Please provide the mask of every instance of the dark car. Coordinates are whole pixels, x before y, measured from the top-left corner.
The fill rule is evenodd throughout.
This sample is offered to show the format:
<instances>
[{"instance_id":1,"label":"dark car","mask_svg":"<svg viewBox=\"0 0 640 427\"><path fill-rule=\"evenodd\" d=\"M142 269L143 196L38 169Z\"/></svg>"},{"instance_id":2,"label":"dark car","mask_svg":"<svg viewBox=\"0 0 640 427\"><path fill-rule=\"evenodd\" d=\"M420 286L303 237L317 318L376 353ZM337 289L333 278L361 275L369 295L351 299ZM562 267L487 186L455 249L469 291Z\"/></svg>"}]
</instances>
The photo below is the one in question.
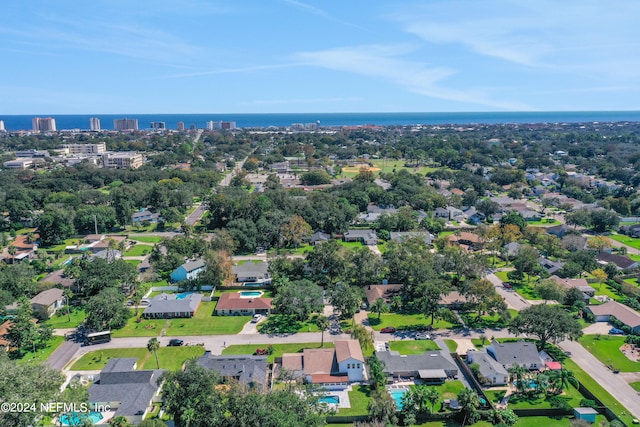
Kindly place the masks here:
<instances>
[{"instance_id":1,"label":"dark car","mask_svg":"<svg viewBox=\"0 0 640 427\"><path fill-rule=\"evenodd\" d=\"M168 346L182 346L184 343L184 341L180 339L171 339L168 344Z\"/></svg>"},{"instance_id":2,"label":"dark car","mask_svg":"<svg viewBox=\"0 0 640 427\"><path fill-rule=\"evenodd\" d=\"M391 326L387 327L382 328L380 332L383 333L394 333L396 332L396 328Z\"/></svg>"},{"instance_id":3,"label":"dark car","mask_svg":"<svg viewBox=\"0 0 640 427\"><path fill-rule=\"evenodd\" d=\"M503 282L503 287L507 289L511 289L513 288L511 284L507 282L505 282L504 284Z\"/></svg>"}]
</instances>

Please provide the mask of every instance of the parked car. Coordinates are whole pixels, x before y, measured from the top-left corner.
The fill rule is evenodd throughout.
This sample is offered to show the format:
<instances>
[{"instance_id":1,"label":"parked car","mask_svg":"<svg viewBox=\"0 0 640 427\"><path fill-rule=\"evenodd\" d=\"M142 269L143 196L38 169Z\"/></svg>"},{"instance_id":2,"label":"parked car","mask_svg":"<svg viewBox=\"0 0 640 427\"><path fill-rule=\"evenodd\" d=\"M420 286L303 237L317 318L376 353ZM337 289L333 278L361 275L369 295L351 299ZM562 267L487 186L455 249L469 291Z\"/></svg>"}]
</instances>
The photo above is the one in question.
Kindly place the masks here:
<instances>
[{"instance_id":1,"label":"parked car","mask_svg":"<svg viewBox=\"0 0 640 427\"><path fill-rule=\"evenodd\" d=\"M503 285L504 288L507 289L511 289L513 288L511 284L507 282L504 282Z\"/></svg>"},{"instance_id":2,"label":"parked car","mask_svg":"<svg viewBox=\"0 0 640 427\"><path fill-rule=\"evenodd\" d=\"M184 341L180 339L171 339L168 344L168 346L182 346L184 343Z\"/></svg>"},{"instance_id":3,"label":"parked car","mask_svg":"<svg viewBox=\"0 0 640 427\"><path fill-rule=\"evenodd\" d=\"M421 332L422 333L417 333L415 337L416 340L430 340L431 338L429 334Z\"/></svg>"},{"instance_id":4,"label":"parked car","mask_svg":"<svg viewBox=\"0 0 640 427\"><path fill-rule=\"evenodd\" d=\"M616 335L625 335L625 333L622 329L616 328L612 328L609 330L609 334Z\"/></svg>"},{"instance_id":5,"label":"parked car","mask_svg":"<svg viewBox=\"0 0 640 427\"><path fill-rule=\"evenodd\" d=\"M258 322L262 319L262 315L260 314L256 314L252 317L251 322L252 323L256 323Z\"/></svg>"},{"instance_id":6,"label":"parked car","mask_svg":"<svg viewBox=\"0 0 640 427\"><path fill-rule=\"evenodd\" d=\"M382 328L380 332L383 333L394 333L396 332L396 328L391 326L386 327Z\"/></svg>"}]
</instances>

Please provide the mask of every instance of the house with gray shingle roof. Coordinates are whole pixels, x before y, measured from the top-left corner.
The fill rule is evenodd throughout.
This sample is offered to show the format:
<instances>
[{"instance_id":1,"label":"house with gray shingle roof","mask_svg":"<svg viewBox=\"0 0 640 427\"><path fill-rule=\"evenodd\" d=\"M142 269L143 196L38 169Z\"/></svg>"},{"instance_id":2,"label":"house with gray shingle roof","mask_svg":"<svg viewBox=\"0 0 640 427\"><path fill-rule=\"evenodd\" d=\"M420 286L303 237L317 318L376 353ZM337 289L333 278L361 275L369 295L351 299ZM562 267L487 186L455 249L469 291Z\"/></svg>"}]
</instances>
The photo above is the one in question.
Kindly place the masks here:
<instances>
[{"instance_id":1,"label":"house with gray shingle roof","mask_svg":"<svg viewBox=\"0 0 640 427\"><path fill-rule=\"evenodd\" d=\"M163 293L154 297L141 315L145 318L160 318L164 319L175 318L184 318L193 317L197 311L202 300L203 295L198 293L180 294L167 294Z\"/></svg>"},{"instance_id":2,"label":"house with gray shingle roof","mask_svg":"<svg viewBox=\"0 0 640 427\"><path fill-rule=\"evenodd\" d=\"M384 365L383 372L392 378L409 377L419 378L427 382L436 383L441 383L445 381L447 377L453 377L458 375L458 369L450 355L447 354L442 351L427 351L423 354L403 355L396 351L379 351L375 353L377 357Z\"/></svg>"},{"instance_id":3,"label":"house with gray shingle roof","mask_svg":"<svg viewBox=\"0 0 640 427\"><path fill-rule=\"evenodd\" d=\"M42 319L47 319L54 314L57 310L63 306L63 290L58 288L52 288L41 292L30 300L31 306L34 312Z\"/></svg>"},{"instance_id":4,"label":"house with gray shingle roof","mask_svg":"<svg viewBox=\"0 0 640 427\"><path fill-rule=\"evenodd\" d=\"M535 343L522 341L514 342L508 342L500 343L494 340L487 349L487 353L491 356L506 369L508 369L516 364L532 370L542 369L545 365L539 354Z\"/></svg>"},{"instance_id":5,"label":"house with gray shingle roof","mask_svg":"<svg viewBox=\"0 0 640 427\"><path fill-rule=\"evenodd\" d=\"M507 385L509 378L509 374L506 369L485 351L467 351L467 364L478 364L480 374L493 386Z\"/></svg>"},{"instance_id":6,"label":"house with gray shingle roof","mask_svg":"<svg viewBox=\"0 0 640 427\"><path fill-rule=\"evenodd\" d=\"M241 355L214 355L207 351L204 355L197 359L197 364L205 368L219 372L221 376L225 381L234 380L256 389L265 390L267 383L267 356Z\"/></svg>"},{"instance_id":7,"label":"house with gray shingle roof","mask_svg":"<svg viewBox=\"0 0 640 427\"><path fill-rule=\"evenodd\" d=\"M177 282L187 280L192 280L197 278L200 273L206 269L206 265L203 259L199 259L186 262L182 265L172 272L170 276L172 281Z\"/></svg>"},{"instance_id":8,"label":"house with gray shingle roof","mask_svg":"<svg viewBox=\"0 0 640 427\"><path fill-rule=\"evenodd\" d=\"M260 262L246 261L246 262L232 266L232 270L235 276L235 281L240 283L245 282L267 284L271 284L271 279L268 270L268 262Z\"/></svg>"},{"instance_id":9,"label":"house with gray shingle roof","mask_svg":"<svg viewBox=\"0 0 640 427\"><path fill-rule=\"evenodd\" d=\"M131 423L138 425L152 409L152 404L161 401L159 394L160 388L158 381L164 370L136 370L137 358L112 358L100 373L98 379L89 387L89 401L92 407L97 406L105 407L109 405L110 409L115 412L114 416L123 416Z\"/></svg>"},{"instance_id":10,"label":"house with gray shingle roof","mask_svg":"<svg viewBox=\"0 0 640 427\"><path fill-rule=\"evenodd\" d=\"M345 233L343 238L345 242L360 242L366 245L370 246L377 245L378 239L377 235L375 231L370 229L360 230L353 229L349 230Z\"/></svg>"}]
</instances>

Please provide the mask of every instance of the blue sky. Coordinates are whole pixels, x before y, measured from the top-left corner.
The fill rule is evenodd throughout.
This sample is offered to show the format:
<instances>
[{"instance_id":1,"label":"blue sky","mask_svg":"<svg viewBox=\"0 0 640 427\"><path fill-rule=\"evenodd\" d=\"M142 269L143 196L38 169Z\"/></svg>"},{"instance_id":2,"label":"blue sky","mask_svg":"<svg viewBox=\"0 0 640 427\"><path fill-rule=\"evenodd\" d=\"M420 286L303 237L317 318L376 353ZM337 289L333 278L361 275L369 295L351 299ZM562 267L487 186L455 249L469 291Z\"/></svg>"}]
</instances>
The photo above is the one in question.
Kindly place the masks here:
<instances>
[{"instance_id":1,"label":"blue sky","mask_svg":"<svg viewBox=\"0 0 640 427\"><path fill-rule=\"evenodd\" d=\"M235 1L195 0L55 0L5 1L0 36L0 114L360 112L556 111L565 110L640 110L640 3L624 0L525 0L421 0L239 0Z\"/></svg>"}]
</instances>

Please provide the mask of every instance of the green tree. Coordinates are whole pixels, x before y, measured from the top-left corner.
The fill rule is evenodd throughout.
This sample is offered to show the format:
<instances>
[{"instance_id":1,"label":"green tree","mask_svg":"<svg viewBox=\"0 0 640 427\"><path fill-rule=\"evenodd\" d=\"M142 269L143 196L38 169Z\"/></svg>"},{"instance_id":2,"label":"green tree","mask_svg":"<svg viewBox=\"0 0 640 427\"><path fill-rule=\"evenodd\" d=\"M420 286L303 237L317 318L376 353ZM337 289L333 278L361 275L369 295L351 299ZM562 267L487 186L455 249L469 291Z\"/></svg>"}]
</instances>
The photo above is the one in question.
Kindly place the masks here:
<instances>
[{"instance_id":1,"label":"green tree","mask_svg":"<svg viewBox=\"0 0 640 427\"><path fill-rule=\"evenodd\" d=\"M117 416L113 418L108 423L109 427L132 427L132 424L123 416Z\"/></svg>"},{"instance_id":2,"label":"green tree","mask_svg":"<svg viewBox=\"0 0 640 427\"><path fill-rule=\"evenodd\" d=\"M280 236L284 247L298 247L303 242L304 238L310 236L313 232L311 227L300 215L293 215L289 220L280 227Z\"/></svg>"},{"instance_id":3,"label":"green tree","mask_svg":"<svg viewBox=\"0 0 640 427\"><path fill-rule=\"evenodd\" d=\"M313 186L327 184L331 183L331 178L325 170L315 169L301 175L300 178L302 184L305 185Z\"/></svg>"},{"instance_id":4,"label":"green tree","mask_svg":"<svg viewBox=\"0 0 640 427\"><path fill-rule=\"evenodd\" d=\"M37 350L45 347L52 336L52 330L50 326L44 323L36 324L32 321L34 314L29 301L24 296L18 300L18 307L16 315L12 320L13 324L6 337L10 344L10 348L15 348L14 354L20 356L29 351L35 354Z\"/></svg>"},{"instance_id":5,"label":"green tree","mask_svg":"<svg viewBox=\"0 0 640 427\"><path fill-rule=\"evenodd\" d=\"M459 404L461 408L461 414L463 418L462 423L463 427L466 425L467 421L471 424L475 423L477 419L478 415L477 411L480 406L480 401L477 393L473 390L465 388L459 393L457 397Z\"/></svg>"},{"instance_id":6,"label":"green tree","mask_svg":"<svg viewBox=\"0 0 640 427\"><path fill-rule=\"evenodd\" d=\"M95 296L90 298L85 308L87 315L85 325L90 329L101 331L121 328L125 325L130 314L124 303L125 297L118 289L112 288L108 288L101 291Z\"/></svg>"},{"instance_id":7,"label":"green tree","mask_svg":"<svg viewBox=\"0 0 640 427\"><path fill-rule=\"evenodd\" d=\"M157 366L157 369L161 369L159 367L159 362L157 354L157 351L160 347L160 343L159 341L155 336L148 341L147 346L148 351L153 353L155 357Z\"/></svg>"},{"instance_id":8,"label":"green tree","mask_svg":"<svg viewBox=\"0 0 640 427\"><path fill-rule=\"evenodd\" d=\"M524 218L519 212L515 211L510 211L505 215L501 218L500 223L503 228L506 225L511 224L515 225L519 227L521 234L527 226L527 222Z\"/></svg>"},{"instance_id":9,"label":"green tree","mask_svg":"<svg viewBox=\"0 0 640 427\"><path fill-rule=\"evenodd\" d=\"M372 252L369 248L363 247L359 247L349 252L347 256L348 267L345 273L345 276L350 279L353 284L357 286L365 286L371 284L379 283L380 273L382 269L382 265L380 257Z\"/></svg>"},{"instance_id":10,"label":"green tree","mask_svg":"<svg viewBox=\"0 0 640 427\"><path fill-rule=\"evenodd\" d=\"M65 288L63 291L64 302L65 304L69 323L70 321L71 323L70 311L71 313L71 299L73 298L74 294L71 290L70 288Z\"/></svg>"},{"instance_id":11,"label":"green tree","mask_svg":"<svg viewBox=\"0 0 640 427\"><path fill-rule=\"evenodd\" d=\"M43 246L50 246L59 244L64 242L64 240L72 236L76 232L73 224L74 216L74 211L68 209L56 208L50 208L36 218L35 224L39 231L41 244Z\"/></svg>"},{"instance_id":12,"label":"green tree","mask_svg":"<svg viewBox=\"0 0 640 427\"><path fill-rule=\"evenodd\" d=\"M553 389L556 394L561 394L565 388L571 385L576 388L579 386L578 381L575 377L572 371L567 370L563 367L562 369L554 371L550 374L549 378L552 385Z\"/></svg>"},{"instance_id":13,"label":"green tree","mask_svg":"<svg viewBox=\"0 0 640 427\"><path fill-rule=\"evenodd\" d=\"M528 280L530 280L530 276L536 272L540 267L538 261L539 257L539 253L537 249L531 246L527 245L523 245L518 248L513 264L516 270L522 273L526 273L528 277Z\"/></svg>"},{"instance_id":14,"label":"green tree","mask_svg":"<svg viewBox=\"0 0 640 427\"><path fill-rule=\"evenodd\" d=\"M306 279L290 281L277 287L277 293L273 299L273 305L279 314L290 315L294 315L296 320L303 321L307 319L311 313L318 312L324 307L323 302L323 292L322 288L311 281Z\"/></svg>"},{"instance_id":15,"label":"green tree","mask_svg":"<svg viewBox=\"0 0 640 427\"><path fill-rule=\"evenodd\" d=\"M373 390L371 399L368 405L368 413L371 420L381 422L387 425L395 425L397 421L396 413L398 409L396 403L388 392L382 388Z\"/></svg>"},{"instance_id":16,"label":"green tree","mask_svg":"<svg viewBox=\"0 0 640 427\"><path fill-rule=\"evenodd\" d=\"M510 375L510 379L516 388L519 393L523 393L525 390L525 381L526 377L529 373L529 370L525 367L516 363L507 370Z\"/></svg>"},{"instance_id":17,"label":"green tree","mask_svg":"<svg viewBox=\"0 0 640 427\"><path fill-rule=\"evenodd\" d=\"M369 378L372 389L384 388L387 379L386 375L383 371L384 367L384 363L377 358L375 354L367 359L367 363L369 367L370 378Z\"/></svg>"},{"instance_id":18,"label":"green tree","mask_svg":"<svg viewBox=\"0 0 640 427\"><path fill-rule=\"evenodd\" d=\"M330 301L336 310L340 311L342 318L348 318L352 317L356 310L361 304L363 295L361 289L346 283L338 283L329 289Z\"/></svg>"},{"instance_id":19,"label":"green tree","mask_svg":"<svg viewBox=\"0 0 640 427\"><path fill-rule=\"evenodd\" d=\"M510 332L516 334L527 334L535 336L540 340L540 349L545 349L547 343L560 341L568 338L573 339L579 338L582 334L581 326L579 322L560 306L542 304L531 306L521 311L519 315L513 319L509 327Z\"/></svg>"},{"instance_id":20,"label":"green tree","mask_svg":"<svg viewBox=\"0 0 640 427\"><path fill-rule=\"evenodd\" d=\"M389 309L388 305L386 303L383 298L378 298L373 303L370 308L371 311L378 314L378 320L380 320L381 315L383 312L387 312Z\"/></svg>"},{"instance_id":21,"label":"green tree","mask_svg":"<svg viewBox=\"0 0 640 427\"><path fill-rule=\"evenodd\" d=\"M534 288L536 292L545 302L550 301L555 301L562 302L564 298L565 294L564 288L559 285L552 279L546 279L540 281L536 284Z\"/></svg>"},{"instance_id":22,"label":"green tree","mask_svg":"<svg viewBox=\"0 0 640 427\"><path fill-rule=\"evenodd\" d=\"M330 325L330 323L327 317L322 315L320 315L316 317L316 321L315 321L318 328L320 329L321 333L321 347L323 347L324 343L324 333L328 328Z\"/></svg>"}]
</instances>

